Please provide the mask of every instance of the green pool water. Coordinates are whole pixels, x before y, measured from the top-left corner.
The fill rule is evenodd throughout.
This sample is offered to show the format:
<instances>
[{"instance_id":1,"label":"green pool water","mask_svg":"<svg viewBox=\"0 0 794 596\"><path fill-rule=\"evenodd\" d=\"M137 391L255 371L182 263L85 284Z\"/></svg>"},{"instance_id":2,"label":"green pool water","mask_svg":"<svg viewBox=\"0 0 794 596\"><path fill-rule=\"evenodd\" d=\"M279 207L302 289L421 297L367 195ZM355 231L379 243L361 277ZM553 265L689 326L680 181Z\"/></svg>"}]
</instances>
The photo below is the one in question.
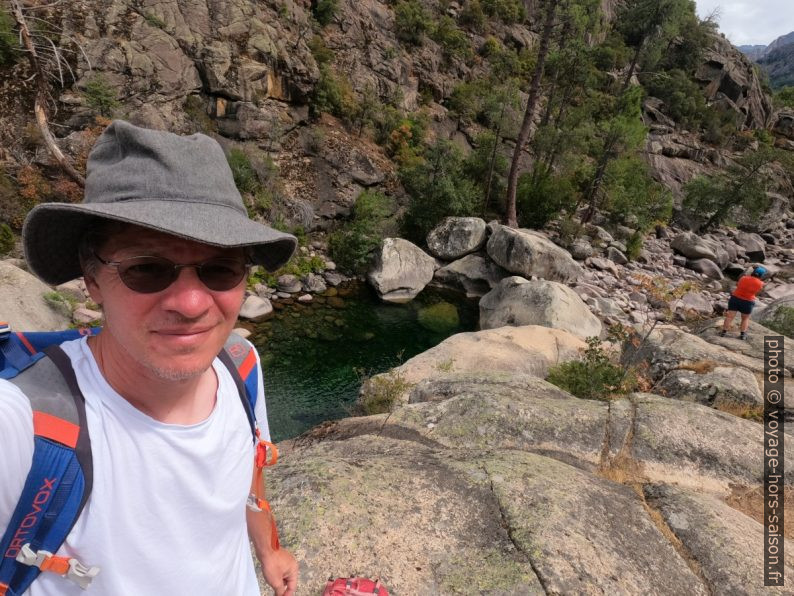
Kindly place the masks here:
<instances>
[{"instance_id":1,"label":"green pool water","mask_svg":"<svg viewBox=\"0 0 794 596\"><path fill-rule=\"evenodd\" d=\"M383 304L368 285L360 284L340 291L339 296L317 297L310 305L290 304L277 311L274 318L257 326L251 339L258 349L262 358L270 428L273 438L278 441L296 436L321 422L348 416L357 397L362 377L382 372L437 344L450 335L475 329L478 313L476 303L459 297L426 290L410 303L401 305Z\"/></svg>"}]
</instances>

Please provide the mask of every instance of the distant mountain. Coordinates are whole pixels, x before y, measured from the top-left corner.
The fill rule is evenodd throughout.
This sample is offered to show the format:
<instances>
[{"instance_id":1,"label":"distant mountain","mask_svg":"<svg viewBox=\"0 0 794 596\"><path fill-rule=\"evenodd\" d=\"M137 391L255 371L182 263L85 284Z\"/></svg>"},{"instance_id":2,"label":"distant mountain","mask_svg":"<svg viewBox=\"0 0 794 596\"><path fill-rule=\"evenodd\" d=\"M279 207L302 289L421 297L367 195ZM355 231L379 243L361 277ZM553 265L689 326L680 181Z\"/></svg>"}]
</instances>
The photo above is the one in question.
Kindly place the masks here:
<instances>
[{"instance_id":1,"label":"distant mountain","mask_svg":"<svg viewBox=\"0 0 794 596\"><path fill-rule=\"evenodd\" d=\"M779 37L767 46L759 45L749 45L741 46L737 48L755 62L759 64L768 75L770 84L774 88L779 88L787 85L794 86L794 31L786 35Z\"/></svg>"},{"instance_id":2,"label":"distant mountain","mask_svg":"<svg viewBox=\"0 0 794 596\"><path fill-rule=\"evenodd\" d=\"M790 44L794 43L794 32L789 33L789 34L779 37L768 46L767 47L764 54L767 55L774 51L783 47Z\"/></svg>"},{"instance_id":3,"label":"distant mountain","mask_svg":"<svg viewBox=\"0 0 794 596\"><path fill-rule=\"evenodd\" d=\"M745 45L741 46L738 46L738 49L749 58L754 61L762 57L767 47L766 45Z\"/></svg>"},{"instance_id":4,"label":"distant mountain","mask_svg":"<svg viewBox=\"0 0 794 596\"><path fill-rule=\"evenodd\" d=\"M794 43L790 43L766 53L757 63L768 73L771 87L777 89L786 86L794 86Z\"/></svg>"}]
</instances>

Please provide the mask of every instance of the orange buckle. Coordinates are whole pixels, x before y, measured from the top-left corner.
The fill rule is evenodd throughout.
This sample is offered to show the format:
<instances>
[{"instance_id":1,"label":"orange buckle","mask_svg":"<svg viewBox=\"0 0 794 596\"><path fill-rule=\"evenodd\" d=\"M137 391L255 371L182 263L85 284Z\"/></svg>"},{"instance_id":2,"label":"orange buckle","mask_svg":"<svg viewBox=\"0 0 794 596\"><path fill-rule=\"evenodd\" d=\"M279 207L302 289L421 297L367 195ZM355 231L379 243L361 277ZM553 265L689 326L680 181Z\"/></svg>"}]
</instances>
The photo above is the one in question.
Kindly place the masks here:
<instances>
[{"instance_id":1,"label":"orange buckle","mask_svg":"<svg viewBox=\"0 0 794 596\"><path fill-rule=\"evenodd\" d=\"M278 460L278 449L273 443L264 440L260 438L256 446L255 463L258 468L268 467L276 464ZM271 453L271 459L268 462L268 449Z\"/></svg>"},{"instance_id":2,"label":"orange buckle","mask_svg":"<svg viewBox=\"0 0 794 596\"><path fill-rule=\"evenodd\" d=\"M22 546L16 557L17 561L25 565L38 567L42 571L54 572L67 578L74 582L84 589L88 587L99 571L98 567L87 567L74 558L53 555L51 552L43 550L33 551L29 543Z\"/></svg>"}]
</instances>

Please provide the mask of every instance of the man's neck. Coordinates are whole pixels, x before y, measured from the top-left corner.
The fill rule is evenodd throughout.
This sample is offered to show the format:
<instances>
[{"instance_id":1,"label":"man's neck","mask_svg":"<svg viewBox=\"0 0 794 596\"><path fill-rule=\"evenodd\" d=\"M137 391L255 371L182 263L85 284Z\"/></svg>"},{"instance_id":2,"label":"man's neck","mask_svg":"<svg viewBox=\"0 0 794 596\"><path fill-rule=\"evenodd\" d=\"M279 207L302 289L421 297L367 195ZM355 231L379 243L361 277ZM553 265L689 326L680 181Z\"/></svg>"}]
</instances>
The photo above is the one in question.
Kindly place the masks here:
<instances>
[{"instance_id":1,"label":"man's neck","mask_svg":"<svg viewBox=\"0 0 794 596\"><path fill-rule=\"evenodd\" d=\"M170 424L189 425L198 423L206 419L211 413L215 405L218 383L217 377L212 367L196 376L181 380L169 380L162 377L128 357L123 349L109 334L100 334L88 338L88 344L101 373L111 387L134 407L157 421Z\"/></svg>"}]
</instances>

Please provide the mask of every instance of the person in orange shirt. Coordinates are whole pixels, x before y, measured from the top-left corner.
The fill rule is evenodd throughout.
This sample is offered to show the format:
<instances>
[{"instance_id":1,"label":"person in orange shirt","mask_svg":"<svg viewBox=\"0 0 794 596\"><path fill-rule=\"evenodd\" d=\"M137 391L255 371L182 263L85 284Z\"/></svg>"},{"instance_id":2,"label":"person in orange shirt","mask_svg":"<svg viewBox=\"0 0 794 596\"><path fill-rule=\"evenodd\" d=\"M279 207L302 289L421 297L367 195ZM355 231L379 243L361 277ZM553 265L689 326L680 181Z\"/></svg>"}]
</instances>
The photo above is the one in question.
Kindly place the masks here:
<instances>
[{"instance_id":1,"label":"person in orange shirt","mask_svg":"<svg viewBox=\"0 0 794 596\"><path fill-rule=\"evenodd\" d=\"M728 304L728 308L722 329L719 335L724 337L730 327L737 312L741 312L740 334L738 339L747 340L746 332L749 325L749 318L755 303L755 299L758 292L764 287L763 277L767 272L766 268L760 265L754 267L752 274L743 276L740 278L734 291L731 295Z\"/></svg>"}]
</instances>

